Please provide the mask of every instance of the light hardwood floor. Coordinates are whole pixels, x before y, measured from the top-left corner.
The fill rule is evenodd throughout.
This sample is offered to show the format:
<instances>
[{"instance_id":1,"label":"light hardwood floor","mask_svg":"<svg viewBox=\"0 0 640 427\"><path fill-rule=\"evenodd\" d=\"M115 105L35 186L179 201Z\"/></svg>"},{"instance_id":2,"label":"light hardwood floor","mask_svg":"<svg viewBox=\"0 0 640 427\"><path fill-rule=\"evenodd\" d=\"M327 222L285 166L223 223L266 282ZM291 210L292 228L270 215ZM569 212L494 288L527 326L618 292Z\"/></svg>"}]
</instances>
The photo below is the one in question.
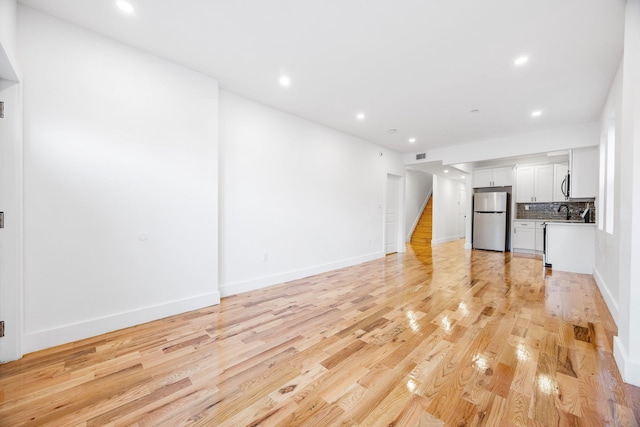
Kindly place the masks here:
<instances>
[{"instance_id":1,"label":"light hardwood floor","mask_svg":"<svg viewBox=\"0 0 640 427\"><path fill-rule=\"evenodd\" d=\"M465 251L461 241L434 246L409 247L407 253L225 299L219 305L24 356L22 360L0 366L0 426L92 426L115 425L160 426L331 426L335 425L416 426L637 426L640 409L639 389L623 384L613 358L611 340L616 329L591 276L545 271L539 259L482 251Z\"/></svg>"}]
</instances>

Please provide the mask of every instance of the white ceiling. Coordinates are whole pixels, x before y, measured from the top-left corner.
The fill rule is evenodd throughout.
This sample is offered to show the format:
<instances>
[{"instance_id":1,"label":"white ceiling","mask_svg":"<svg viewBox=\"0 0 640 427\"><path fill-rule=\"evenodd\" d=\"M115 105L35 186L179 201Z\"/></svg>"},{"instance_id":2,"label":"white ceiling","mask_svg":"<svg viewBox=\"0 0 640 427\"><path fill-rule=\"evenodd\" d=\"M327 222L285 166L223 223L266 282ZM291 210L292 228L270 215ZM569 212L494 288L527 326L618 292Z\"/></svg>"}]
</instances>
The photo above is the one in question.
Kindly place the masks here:
<instances>
[{"instance_id":1,"label":"white ceiling","mask_svg":"<svg viewBox=\"0 0 640 427\"><path fill-rule=\"evenodd\" d=\"M431 147L536 131L597 120L622 55L624 0L465 0L449 1L421 0L130 0L137 12L129 17L115 8L115 0L19 0L26 5L181 64L218 79L222 88L258 101L401 152L421 151ZM277 82L282 73L289 75L293 84L285 89ZM522 54L531 58L525 66L515 67L512 61ZM359 122L354 116L362 110L367 118ZM530 113L538 108L544 113L533 119ZM409 137L417 138L416 144L408 144ZM398 129L394 135L386 131L391 128Z\"/></svg>"}]
</instances>

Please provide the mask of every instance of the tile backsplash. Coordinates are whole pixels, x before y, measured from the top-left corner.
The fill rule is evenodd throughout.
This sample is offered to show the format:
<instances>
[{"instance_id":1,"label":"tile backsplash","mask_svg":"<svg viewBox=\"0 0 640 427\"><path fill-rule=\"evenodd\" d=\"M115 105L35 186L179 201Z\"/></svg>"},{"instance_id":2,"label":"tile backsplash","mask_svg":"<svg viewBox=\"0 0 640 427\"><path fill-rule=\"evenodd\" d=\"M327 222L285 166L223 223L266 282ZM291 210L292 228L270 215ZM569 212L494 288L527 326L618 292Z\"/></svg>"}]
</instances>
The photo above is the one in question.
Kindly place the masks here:
<instances>
[{"instance_id":1,"label":"tile backsplash","mask_svg":"<svg viewBox=\"0 0 640 427\"><path fill-rule=\"evenodd\" d=\"M594 223L596 219L596 214L594 200L589 201L575 202L570 201L564 202L542 203L516 203L516 212L515 219L544 220L561 220L566 219L566 212L564 208L558 213L559 207L564 204L568 206L570 211L572 220L579 220L582 213L587 205L589 206L588 218L587 222ZM528 210L524 208L528 205Z\"/></svg>"}]
</instances>

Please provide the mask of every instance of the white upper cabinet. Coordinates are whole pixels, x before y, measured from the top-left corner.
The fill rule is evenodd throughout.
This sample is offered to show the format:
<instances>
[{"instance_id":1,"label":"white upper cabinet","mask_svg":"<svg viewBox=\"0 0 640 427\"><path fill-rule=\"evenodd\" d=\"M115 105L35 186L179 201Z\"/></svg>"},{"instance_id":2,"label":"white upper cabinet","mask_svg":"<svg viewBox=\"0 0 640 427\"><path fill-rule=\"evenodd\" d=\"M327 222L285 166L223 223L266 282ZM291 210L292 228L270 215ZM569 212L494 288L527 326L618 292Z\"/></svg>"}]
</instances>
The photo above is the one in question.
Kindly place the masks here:
<instances>
[{"instance_id":1,"label":"white upper cabinet","mask_svg":"<svg viewBox=\"0 0 640 427\"><path fill-rule=\"evenodd\" d=\"M554 164L554 177L553 200L555 202L563 202L569 199L567 197L567 185L568 162Z\"/></svg>"},{"instance_id":2,"label":"white upper cabinet","mask_svg":"<svg viewBox=\"0 0 640 427\"><path fill-rule=\"evenodd\" d=\"M518 166L516 170L516 202L533 202L535 193L535 166Z\"/></svg>"},{"instance_id":3,"label":"white upper cabinet","mask_svg":"<svg viewBox=\"0 0 640 427\"><path fill-rule=\"evenodd\" d=\"M513 167L503 167L501 168L492 168L493 174L493 186L501 187L502 186L513 186Z\"/></svg>"},{"instance_id":4,"label":"white upper cabinet","mask_svg":"<svg viewBox=\"0 0 640 427\"><path fill-rule=\"evenodd\" d=\"M598 146L585 148L575 149L572 152L570 170L570 184L571 188L570 195L571 198L596 198L598 191L598 178L599 156Z\"/></svg>"},{"instance_id":5,"label":"white upper cabinet","mask_svg":"<svg viewBox=\"0 0 640 427\"><path fill-rule=\"evenodd\" d=\"M488 187L492 187L493 175L493 169L479 169L473 171L473 187L475 188Z\"/></svg>"},{"instance_id":6,"label":"white upper cabinet","mask_svg":"<svg viewBox=\"0 0 640 427\"><path fill-rule=\"evenodd\" d=\"M554 166L551 164L543 164L545 165L519 166L516 172L516 202L522 203L531 202L551 202L553 198L554 172Z\"/></svg>"},{"instance_id":7,"label":"white upper cabinet","mask_svg":"<svg viewBox=\"0 0 640 427\"><path fill-rule=\"evenodd\" d=\"M553 196L554 170L552 163L547 165L541 165L536 167L536 187L535 196L536 202L553 202Z\"/></svg>"},{"instance_id":8,"label":"white upper cabinet","mask_svg":"<svg viewBox=\"0 0 640 427\"><path fill-rule=\"evenodd\" d=\"M496 187L513 186L513 167L500 167L502 168L478 169L474 170L473 175L473 181L472 183L474 188L491 187Z\"/></svg>"}]
</instances>

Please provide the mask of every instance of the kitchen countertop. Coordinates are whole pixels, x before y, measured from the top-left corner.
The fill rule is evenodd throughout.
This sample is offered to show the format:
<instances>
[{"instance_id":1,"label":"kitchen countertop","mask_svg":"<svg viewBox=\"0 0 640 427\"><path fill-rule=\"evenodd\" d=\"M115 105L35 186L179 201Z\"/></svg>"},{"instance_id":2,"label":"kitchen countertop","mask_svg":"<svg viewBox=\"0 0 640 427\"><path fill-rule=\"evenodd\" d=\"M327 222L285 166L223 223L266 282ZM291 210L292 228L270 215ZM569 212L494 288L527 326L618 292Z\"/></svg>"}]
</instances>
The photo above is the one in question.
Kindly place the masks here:
<instances>
[{"instance_id":1,"label":"kitchen countertop","mask_svg":"<svg viewBox=\"0 0 640 427\"><path fill-rule=\"evenodd\" d=\"M584 221L560 220L544 220L543 222L548 225L556 225L577 226L595 226L595 223L585 223Z\"/></svg>"},{"instance_id":2,"label":"kitchen countertop","mask_svg":"<svg viewBox=\"0 0 640 427\"><path fill-rule=\"evenodd\" d=\"M514 221L529 221L542 222L546 224L558 224L581 225L595 225L595 223L587 223L582 220L576 220L572 219L568 220L556 219L542 219L538 218L534 219L530 218L515 218Z\"/></svg>"}]
</instances>

